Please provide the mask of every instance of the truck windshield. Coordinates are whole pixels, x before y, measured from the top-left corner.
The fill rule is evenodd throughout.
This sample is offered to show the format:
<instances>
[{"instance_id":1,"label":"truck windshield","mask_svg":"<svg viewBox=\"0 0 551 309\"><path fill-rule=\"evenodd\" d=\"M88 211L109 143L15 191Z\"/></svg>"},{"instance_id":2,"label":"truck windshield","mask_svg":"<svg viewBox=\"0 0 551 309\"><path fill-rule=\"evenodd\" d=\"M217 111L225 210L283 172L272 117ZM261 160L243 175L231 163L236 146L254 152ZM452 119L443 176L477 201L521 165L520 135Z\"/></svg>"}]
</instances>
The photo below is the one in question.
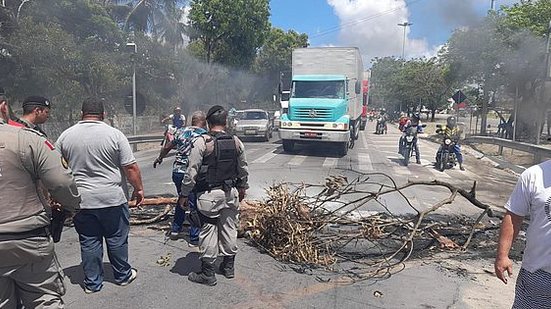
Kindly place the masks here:
<instances>
[{"instance_id":1,"label":"truck windshield","mask_svg":"<svg viewBox=\"0 0 551 309\"><path fill-rule=\"evenodd\" d=\"M267 114L264 112L257 111L253 112L252 111L250 112L245 112L241 118L241 119L246 120L255 120L264 119L268 119Z\"/></svg>"},{"instance_id":2,"label":"truck windshield","mask_svg":"<svg viewBox=\"0 0 551 309\"><path fill-rule=\"evenodd\" d=\"M322 98L341 99L345 98L345 81L293 81L292 96L294 98Z\"/></svg>"}]
</instances>

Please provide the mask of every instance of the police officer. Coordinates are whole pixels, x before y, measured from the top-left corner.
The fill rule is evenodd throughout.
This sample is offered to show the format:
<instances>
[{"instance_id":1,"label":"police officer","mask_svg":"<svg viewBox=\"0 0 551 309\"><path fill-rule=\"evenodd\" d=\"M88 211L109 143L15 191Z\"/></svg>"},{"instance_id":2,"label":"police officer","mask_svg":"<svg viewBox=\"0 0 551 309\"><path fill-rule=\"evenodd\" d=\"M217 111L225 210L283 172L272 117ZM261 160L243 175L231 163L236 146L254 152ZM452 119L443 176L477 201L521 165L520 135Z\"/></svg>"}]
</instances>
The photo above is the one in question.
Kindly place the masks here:
<instances>
[{"instance_id":1,"label":"police officer","mask_svg":"<svg viewBox=\"0 0 551 309\"><path fill-rule=\"evenodd\" d=\"M51 106L51 102L46 98L39 96L30 96L25 99L22 104L23 110L23 116L19 118L25 125L27 127L40 132L43 136L47 135L39 125L44 124L48 119Z\"/></svg>"},{"instance_id":2,"label":"police officer","mask_svg":"<svg viewBox=\"0 0 551 309\"><path fill-rule=\"evenodd\" d=\"M245 192L248 187L248 169L242 142L236 137L225 133L228 113L222 106L216 105L209 109L207 116L207 121L209 128L209 133L194 140L193 147L189 156L189 164L180 195L179 203L182 208L187 205L188 196L192 190L196 189L198 202L197 206L201 224L199 239L200 258L202 263L201 272L191 274L187 277L190 281L211 286L217 285L214 266L216 258L220 255L224 257L220 265L220 271L226 278L234 278L234 262L237 251L237 238L239 203L245 197Z\"/></svg>"},{"instance_id":3,"label":"police officer","mask_svg":"<svg viewBox=\"0 0 551 309\"><path fill-rule=\"evenodd\" d=\"M50 220L37 193L37 184L39 180L49 191L52 196L69 212L75 212L79 207L80 198L70 170L52 144L33 130L6 125L9 119L9 107L5 97L0 95L0 211L0 282L0 308L16 308L22 304L25 308L64 308L62 297L65 293L62 270L55 255L53 243L47 228Z\"/></svg>"}]
</instances>

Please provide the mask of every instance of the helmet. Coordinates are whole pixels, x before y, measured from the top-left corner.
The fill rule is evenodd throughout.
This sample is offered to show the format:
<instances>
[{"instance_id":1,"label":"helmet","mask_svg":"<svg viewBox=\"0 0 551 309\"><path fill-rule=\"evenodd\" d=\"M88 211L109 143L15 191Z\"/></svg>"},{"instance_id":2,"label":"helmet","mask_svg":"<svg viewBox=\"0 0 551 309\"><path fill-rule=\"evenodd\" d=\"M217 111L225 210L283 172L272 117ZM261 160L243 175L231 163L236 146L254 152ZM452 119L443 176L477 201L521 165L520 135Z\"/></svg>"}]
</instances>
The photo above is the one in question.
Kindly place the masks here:
<instances>
[{"instance_id":1,"label":"helmet","mask_svg":"<svg viewBox=\"0 0 551 309\"><path fill-rule=\"evenodd\" d=\"M457 122L456 117L452 116L448 117L446 121L447 121L447 126L452 128L456 126Z\"/></svg>"},{"instance_id":2,"label":"helmet","mask_svg":"<svg viewBox=\"0 0 551 309\"><path fill-rule=\"evenodd\" d=\"M181 108L179 107L175 107L174 109L175 113L177 111L181 111Z\"/></svg>"}]
</instances>

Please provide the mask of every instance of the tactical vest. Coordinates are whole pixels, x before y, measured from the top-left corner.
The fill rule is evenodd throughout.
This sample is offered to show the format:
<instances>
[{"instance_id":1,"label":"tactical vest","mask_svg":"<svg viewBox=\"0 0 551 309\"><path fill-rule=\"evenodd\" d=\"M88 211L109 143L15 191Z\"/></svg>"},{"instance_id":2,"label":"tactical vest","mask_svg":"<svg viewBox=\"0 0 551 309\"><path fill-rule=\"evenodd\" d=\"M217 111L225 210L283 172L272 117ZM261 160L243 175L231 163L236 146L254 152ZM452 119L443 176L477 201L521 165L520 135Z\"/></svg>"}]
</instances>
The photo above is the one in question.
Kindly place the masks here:
<instances>
[{"instance_id":1,"label":"tactical vest","mask_svg":"<svg viewBox=\"0 0 551 309\"><path fill-rule=\"evenodd\" d=\"M210 191L211 189L220 188L227 190L228 188L235 187L237 179L238 154L236 142L233 136L223 132L208 132L211 139L207 139L205 143L214 142L213 152L207 154L203 157L202 164L196 185L196 191L199 192Z\"/></svg>"}]
</instances>

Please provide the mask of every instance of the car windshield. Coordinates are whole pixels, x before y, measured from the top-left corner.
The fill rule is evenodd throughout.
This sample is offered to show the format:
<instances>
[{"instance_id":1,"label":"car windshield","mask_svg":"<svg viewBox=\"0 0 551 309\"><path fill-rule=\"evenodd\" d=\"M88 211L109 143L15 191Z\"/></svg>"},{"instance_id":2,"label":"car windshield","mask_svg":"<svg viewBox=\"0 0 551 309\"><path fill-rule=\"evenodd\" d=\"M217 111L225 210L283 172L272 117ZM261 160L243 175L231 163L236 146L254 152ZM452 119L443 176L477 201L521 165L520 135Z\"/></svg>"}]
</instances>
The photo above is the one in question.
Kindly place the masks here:
<instances>
[{"instance_id":1,"label":"car windshield","mask_svg":"<svg viewBox=\"0 0 551 309\"><path fill-rule=\"evenodd\" d=\"M293 81L292 98L320 98L341 99L345 98L345 81Z\"/></svg>"},{"instance_id":2,"label":"car windshield","mask_svg":"<svg viewBox=\"0 0 551 309\"><path fill-rule=\"evenodd\" d=\"M288 101L290 96L290 93L282 93L281 96L281 101Z\"/></svg>"},{"instance_id":3,"label":"car windshield","mask_svg":"<svg viewBox=\"0 0 551 309\"><path fill-rule=\"evenodd\" d=\"M257 111L251 111L249 112L244 112L243 117L242 115L241 119L248 120L253 120L268 119L267 115L265 112Z\"/></svg>"}]
</instances>

